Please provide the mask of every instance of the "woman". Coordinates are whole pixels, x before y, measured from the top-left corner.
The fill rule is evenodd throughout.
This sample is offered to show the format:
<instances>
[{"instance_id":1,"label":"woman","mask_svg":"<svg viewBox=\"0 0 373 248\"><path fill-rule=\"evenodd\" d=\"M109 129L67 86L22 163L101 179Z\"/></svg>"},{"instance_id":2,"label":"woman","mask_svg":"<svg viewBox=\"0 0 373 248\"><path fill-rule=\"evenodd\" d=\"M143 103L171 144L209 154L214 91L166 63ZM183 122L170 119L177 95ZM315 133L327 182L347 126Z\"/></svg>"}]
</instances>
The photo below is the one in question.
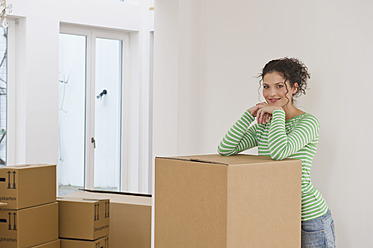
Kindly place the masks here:
<instances>
[{"instance_id":1,"label":"woman","mask_svg":"<svg viewBox=\"0 0 373 248\"><path fill-rule=\"evenodd\" d=\"M307 80L310 76L307 68L302 62L294 58L281 58L267 63L259 76L262 82L263 90L263 96L267 102L259 103L248 109L223 138L218 148L219 154L226 156L233 155L250 148L258 146L259 155L269 156L276 161L288 158L302 159L302 184L301 231L302 247L335 247L334 222L325 200L320 193L311 183L310 172L313 158L316 152L319 138L319 123L316 117L297 108L294 104L294 98L304 94L307 84ZM258 124L251 125L256 117Z\"/></svg>"}]
</instances>

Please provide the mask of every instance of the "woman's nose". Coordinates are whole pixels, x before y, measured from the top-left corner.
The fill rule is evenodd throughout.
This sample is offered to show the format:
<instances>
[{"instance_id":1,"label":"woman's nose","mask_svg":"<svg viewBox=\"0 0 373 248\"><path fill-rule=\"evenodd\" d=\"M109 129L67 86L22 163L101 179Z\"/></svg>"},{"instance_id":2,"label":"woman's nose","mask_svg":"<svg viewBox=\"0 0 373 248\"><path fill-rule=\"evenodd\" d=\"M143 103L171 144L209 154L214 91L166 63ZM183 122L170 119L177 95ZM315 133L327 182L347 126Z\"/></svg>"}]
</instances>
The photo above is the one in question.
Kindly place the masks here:
<instances>
[{"instance_id":1,"label":"woman's nose","mask_svg":"<svg viewBox=\"0 0 373 248\"><path fill-rule=\"evenodd\" d=\"M270 95L273 96L277 94L275 93L277 93L275 89L272 88L270 91Z\"/></svg>"}]
</instances>

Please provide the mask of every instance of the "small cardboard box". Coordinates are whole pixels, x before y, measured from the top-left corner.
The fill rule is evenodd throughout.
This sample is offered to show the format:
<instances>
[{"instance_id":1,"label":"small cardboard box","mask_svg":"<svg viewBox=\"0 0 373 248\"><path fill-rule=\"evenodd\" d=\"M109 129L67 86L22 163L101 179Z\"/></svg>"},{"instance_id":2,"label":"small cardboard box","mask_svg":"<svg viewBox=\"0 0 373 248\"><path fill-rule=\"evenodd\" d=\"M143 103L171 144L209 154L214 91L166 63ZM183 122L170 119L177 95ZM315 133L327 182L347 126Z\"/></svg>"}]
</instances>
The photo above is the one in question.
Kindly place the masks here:
<instances>
[{"instance_id":1,"label":"small cardboard box","mask_svg":"<svg viewBox=\"0 0 373 248\"><path fill-rule=\"evenodd\" d=\"M60 248L60 240L56 240L51 242L50 242L39 245L32 247L33 248Z\"/></svg>"},{"instance_id":2,"label":"small cardboard box","mask_svg":"<svg viewBox=\"0 0 373 248\"><path fill-rule=\"evenodd\" d=\"M87 191L78 191L69 195L69 197L110 199L110 232L109 236L110 242L109 248L120 248L124 247L145 248L151 248L151 226L152 204L152 199L151 195L126 193L94 191L95 190L89 190Z\"/></svg>"},{"instance_id":3,"label":"small cardboard box","mask_svg":"<svg viewBox=\"0 0 373 248\"><path fill-rule=\"evenodd\" d=\"M110 203L108 199L88 199L80 198L58 197L57 199L59 203L59 224L60 238L95 240L109 235Z\"/></svg>"},{"instance_id":4,"label":"small cardboard box","mask_svg":"<svg viewBox=\"0 0 373 248\"><path fill-rule=\"evenodd\" d=\"M222 248L245 248L249 247L262 248L276 248L280 247L293 248L300 248L301 200L301 160L291 160L275 161L265 156L239 155L228 157L221 156L217 155L188 156L169 158L156 158L155 165L155 248L172 248L176 247L191 248L203 248L207 247Z\"/></svg>"},{"instance_id":5,"label":"small cardboard box","mask_svg":"<svg viewBox=\"0 0 373 248\"><path fill-rule=\"evenodd\" d=\"M30 247L53 241L58 239L58 203L53 203L17 210L0 209L0 248L13 248Z\"/></svg>"},{"instance_id":6,"label":"small cardboard box","mask_svg":"<svg viewBox=\"0 0 373 248\"><path fill-rule=\"evenodd\" d=\"M96 240L92 241L86 240L79 240L65 239L61 239L61 248L108 248L109 246L109 238L107 237L103 237L103 238ZM122 247L126 247L124 246L119 246Z\"/></svg>"},{"instance_id":7,"label":"small cardboard box","mask_svg":"<svg viewBox=\"0 0 373 248\"><path fill-rule=\"evenodd\" d=\"M18 165L16 166L8 166L0 167L0 201L8 204L2 208L11 209L19 209L55 202L56 200L56 165Z\"/></svg>"}]
</instances>

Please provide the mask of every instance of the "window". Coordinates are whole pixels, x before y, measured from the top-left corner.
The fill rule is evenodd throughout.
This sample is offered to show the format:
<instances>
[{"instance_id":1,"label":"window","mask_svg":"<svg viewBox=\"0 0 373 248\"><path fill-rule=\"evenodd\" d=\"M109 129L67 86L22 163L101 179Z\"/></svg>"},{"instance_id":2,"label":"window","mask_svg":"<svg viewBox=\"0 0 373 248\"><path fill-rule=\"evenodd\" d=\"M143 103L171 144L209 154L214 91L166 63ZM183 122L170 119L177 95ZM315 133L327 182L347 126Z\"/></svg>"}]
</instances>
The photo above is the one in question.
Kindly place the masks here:
<instances>
[{"instance_id":1,"label":"window","mask_svg":"<svg viewBox=\"0 0 373 248\"><path fill-rule=\"evenodd\" d=\"M7 52L8 50L7 45L8 29L0 27L0 166L6 165L7 161L7 110L8 106L7 101L7 58Z\"/></svg>"},{"instance_id":2,"label":"window","mask_svg":"<svg viewBox=\"0 0 373 248\"><path fill-rule=\"evenodd\" d=\"M8 18L8 27L4 28L0 25L0 166L11 164L14 164L15 160L14 143L15 145L15 131L14 129L15 123L15 59L16 53L15 44L17 40L16 37L16 20Z\"/></svg>"},{"instance_id":3,"label":"window","mask_svg":"<svg viewBox=\"0 0 373 248\"><path fill-rule=\"evenodd\" d=\"M125 142L124 131L125 118L123 114L125 101L121 98L124 94L124 86L126 79L126 62L128 58L129 38L126 33L103 31L87 28L81 28L61 27L60 42L59 109L59 158L58 173L59 195L65 195L80 188L95 189L109 191L128 191L126 176L126 160L122 157Z\"/></svg>"},{"instance_id":4,"label":"window","mask_svg":"<svg viewBox=\"0 0 373 248\"><path fill-rule=\"evenodd\" d=\"M85 102L86 80L86 36L65 34L60 34L59 83L59 156L58 173L60 188L63 192L68 193L79 188L84 188L84 178L85 124Z\"/></svg>"},{"instance_id":5,"label":"window","mask_svg":"<svg viewBox=\"0 0 373 248\"><path fill-rule=\"evenodd\" d=\"M124 40L100 38L96 38L95 81L95 89L96 101L94 105L95 110L94 117L94 165L94 181L92 185L95 189L106 189L114 191L120 191L120 173L121 151L121 123L122 118L121 113L122 97L122 53Z\"/></svg>"}]
</instances>

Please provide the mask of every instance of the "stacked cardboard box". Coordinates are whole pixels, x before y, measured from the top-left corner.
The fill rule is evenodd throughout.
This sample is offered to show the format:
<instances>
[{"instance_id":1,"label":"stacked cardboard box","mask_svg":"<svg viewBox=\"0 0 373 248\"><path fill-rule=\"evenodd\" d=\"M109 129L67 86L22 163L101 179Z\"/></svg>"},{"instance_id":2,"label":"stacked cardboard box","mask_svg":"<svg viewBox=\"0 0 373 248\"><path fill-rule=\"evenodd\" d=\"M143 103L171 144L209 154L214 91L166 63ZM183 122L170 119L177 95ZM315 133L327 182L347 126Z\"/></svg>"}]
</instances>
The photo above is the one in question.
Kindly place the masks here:
<instances>
[{"instance_id":1,"label":"stacked cardboard box","mask_svg":"<svg viewBox=\"0 0 373 248\"><path fill-rule=\"evenodd\" d=\"M58 205L56 201L56 165L19 165L17 166L8 166L0 168L0 202L7 204L0 208L0 247L5 248L35 247L52 248L59 248L58 233Z\"/></svg>"},{"instance_id":2,"label":"stacked cardboard box","mask_svg":"<svg viewBox=\"0 0 373 248\"><path fill-rule=\"evenodd\" d=\"M155 166L155 248L172 248L176 247L193 248L203 248L207 247L222 248L239 248L243 247L270 248L284 247L289 248L300 248L301 198L301 160L289 160L275 161L265 156L238 155L229 157L225 157L218 155L202 155L196 156L165 158L156 158Z\"/></svg>"},{"instance_id":3,"label":"stacked cardboard box","mask_svg":"<svg viewBox=\"0 0 373 248\"><path fill-rule=\"evenodd\" d=\"M90 199L66 197L58 197L59 207L59 236L61 240L61 248L94 248L98 247L103 248L108 248L109 238L108 240L109 230L110 208L110 201L107 199Z\"/></svg>"}]
</instances>

